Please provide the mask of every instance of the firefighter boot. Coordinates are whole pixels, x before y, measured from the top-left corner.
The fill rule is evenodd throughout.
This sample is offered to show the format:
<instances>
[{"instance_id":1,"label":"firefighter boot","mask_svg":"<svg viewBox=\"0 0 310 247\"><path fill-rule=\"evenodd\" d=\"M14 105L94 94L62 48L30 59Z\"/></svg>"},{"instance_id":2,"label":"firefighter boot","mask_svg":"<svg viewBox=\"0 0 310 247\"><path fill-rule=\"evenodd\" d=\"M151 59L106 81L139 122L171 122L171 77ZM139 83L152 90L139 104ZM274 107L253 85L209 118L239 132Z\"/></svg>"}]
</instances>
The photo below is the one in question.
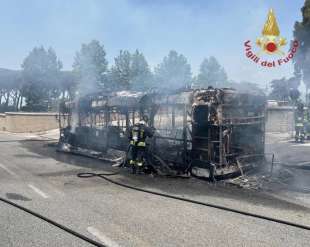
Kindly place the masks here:
<instances>
[{"instance_id":1,"label":"firefighter boot","mask_svg":"<svg viewBox=\"0 0 310 247\"><path fill-rule=\"evenodd\" d=\"M136 169L137 171L136 166L136 162L134 160L130 160L130 162L129 162L131 166L132 170L132 174L136 174Z\"/></svg>"}]
</instances>

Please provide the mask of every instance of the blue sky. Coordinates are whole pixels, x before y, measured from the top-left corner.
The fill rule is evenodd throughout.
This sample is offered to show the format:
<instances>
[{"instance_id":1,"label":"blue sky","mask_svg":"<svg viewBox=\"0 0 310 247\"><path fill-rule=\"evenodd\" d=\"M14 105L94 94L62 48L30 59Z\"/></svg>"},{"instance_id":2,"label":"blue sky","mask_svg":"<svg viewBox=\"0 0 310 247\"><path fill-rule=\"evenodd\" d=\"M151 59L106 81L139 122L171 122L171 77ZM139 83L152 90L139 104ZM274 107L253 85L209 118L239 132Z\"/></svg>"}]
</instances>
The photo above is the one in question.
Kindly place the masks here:
<instances>
[{"instance_id":1,"label":"blue sky","mask_svg":"<svg viewBox=\"0 0 310 247\"><path fill-rule=\"evenodd\" d=\"M244 41L250 39L254 42L261 33L269 8L274 8L281 33L288 40L292 39L293 26L296 21L301 19L301 8L305 0L284 1L280 0L258 0L254 1L242 0L219 0L215 1L207 0L169 0L116 0L112 1L102 0L26 0L0 0L0 31L1 35L0 50L0 67L18 69L23 59L33 47L42 45L46 47L52 46L63 63L65 69L71 69L73 58L80 45L93 39L97 39L104 44L110 65L120 49L127 49L133 52L137 47L144 53L151 66L156 66L172 48L185 55L191 64L193 72L196 73L203 58L213 55L217 58L227 71L229 78L237 81L244 80L258 83L263 86L272 79L291 75L293 70L292 64L288 64L279 68L270 69L262 68L245 58L243 45Z\"/></svg>"}]
</instances>

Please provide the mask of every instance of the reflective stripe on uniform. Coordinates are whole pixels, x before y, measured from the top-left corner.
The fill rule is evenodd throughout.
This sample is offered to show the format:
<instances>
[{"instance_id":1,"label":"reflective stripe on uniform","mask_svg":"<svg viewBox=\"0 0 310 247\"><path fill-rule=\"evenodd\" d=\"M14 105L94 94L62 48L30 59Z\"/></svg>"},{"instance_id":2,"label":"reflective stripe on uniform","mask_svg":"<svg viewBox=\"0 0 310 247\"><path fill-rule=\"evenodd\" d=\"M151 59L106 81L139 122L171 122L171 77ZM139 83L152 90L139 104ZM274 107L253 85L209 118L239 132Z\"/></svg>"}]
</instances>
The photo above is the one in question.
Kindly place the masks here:
<instances>
[{"instance_id":1,"label":"reflective stripe on uniform","mask_svg":"<svg viewBox=\"0 0 310 247\"><path fill-rule=\"evenodd\" d=\"M142 128L140 131L140 138L143 139L144 137L144 130Z\"/></svg>"},{"instance_id":2,"label":"reflective stripe on uniform","mask_svg":"<svg viewBox=\"0 0 310 247\"><path fill-rule=\"evenodd\" d=\"M130 141L130 144L133 145L141 147L145 147L146 145L146 143L144 142L138 142L138 143L134 141Z\"/></svg>"}]
</instances>

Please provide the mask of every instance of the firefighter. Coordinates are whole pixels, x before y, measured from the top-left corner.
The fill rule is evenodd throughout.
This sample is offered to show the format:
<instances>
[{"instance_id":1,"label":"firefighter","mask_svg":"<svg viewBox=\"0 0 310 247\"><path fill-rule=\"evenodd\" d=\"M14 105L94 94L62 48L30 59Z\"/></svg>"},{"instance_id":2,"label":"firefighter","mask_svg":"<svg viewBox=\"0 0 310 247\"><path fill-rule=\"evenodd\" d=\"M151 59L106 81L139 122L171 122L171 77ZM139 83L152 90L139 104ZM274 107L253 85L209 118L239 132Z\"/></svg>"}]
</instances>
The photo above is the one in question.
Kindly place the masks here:
<instances>
[{"instance_id":1,"label":"firefighter","mask_svg":"<svg viewBox=\"0 0 310 247\"><path fill-rule=\"evenodd\" d=\"M305 139L310 140L310 120L309 103L307 107L304 111L304 125Z\"/></svg>"},{"instance_id":2,"label":"firefighter","mask_svg":"<svg viewBox=\"0 0 310 247\"><path fill-rule=\"evenodd\" d=\"M295 112L295 138L296 142L300 141L303 142L305 137L304 129L305 117L304 104L300 102L298 103L297 104L297 108Z\"/></svg>"},{"instance_id":3,"label":"firefighter","mask_svg":"<svg viewBox=\"0 0 310 247\"><path fill-rule=\"evenodd\" d=\"M230 149L231 139L232 129L230 128L228 128L223 131L223 150L225 158L226 156L226 155L230 154ZM224 163L227 163L226 157L224 160Z\"/></svg>"},{"instance_id":4,"label":"firefighter","mask_svg":"<svg viewBox=\"0 0 310 247\"><path fill-rule=\"evenodd\" d=\"M147 116L143 116L143 118L136 124L131 128L129 135L129 139L130 143L128 152L127 157L128 161L132 168L132 172L134 173L138 170L139 172L146 168L146 166L145 162L147 150L146 149L146 138L150 138L154 135L154 130L147 125L148 120Z\"/></svg>"}]
</instances>

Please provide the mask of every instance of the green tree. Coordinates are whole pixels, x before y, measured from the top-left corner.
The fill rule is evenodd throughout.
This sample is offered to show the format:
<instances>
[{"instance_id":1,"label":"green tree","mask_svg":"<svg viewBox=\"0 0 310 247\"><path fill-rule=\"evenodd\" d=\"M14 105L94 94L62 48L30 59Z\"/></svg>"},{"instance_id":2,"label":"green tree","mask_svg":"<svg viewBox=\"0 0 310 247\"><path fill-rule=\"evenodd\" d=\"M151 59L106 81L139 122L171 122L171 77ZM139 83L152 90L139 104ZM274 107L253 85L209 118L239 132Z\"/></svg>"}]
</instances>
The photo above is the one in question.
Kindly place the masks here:
<instances>
[{"instance_id":1,"label":"green tree","mask_svg":"<svg viewBox=\"0 0 310 247\"><path fill-rule=\"evenodd\" d=\"M149 66L143 54L137 50L136 50L134 54L131 55L130 74L131 74L130 85L132 89L137 90L146 90L150 88L151 86L152 74L149 68Z\"/></svg>"},{"instance_id":2,"label":"green tree","mask_svg":"<svg viewBox=\"0 0 310 247\"><path fill-rule=\"evenodd\" d=\"M121 50L118 56L114 58L115 62L110 71L109 79L110 83L109 84L112 89L117 90L125 89L126 90L130 89L137 90L146 90L150 87L150 83L152 78L152 74L150 70L147 62L143 54L137 50L132 54L126 50Z\"/></svg>"},{"instance_id":3,"label":"green tree","mask_svg":"<svg viewBox=\"0 0 310 247\"><path fill-rule=\"evenodd\" d=\"M22 81L21 71L12 70L4 69L0 69L0 110L1 112L10 111L15 111L19 110L21 103L22 97L21 92L23 80Z\"/></svg>"},{"instance_id":4,"label":"green tree","mask_svg":"<svg viewBox=\"0 0 310 247\"><path fill-rule=\"evenodd\" d=\"M121 50L119 54L114 60L115 62L111 69L110 86L111 88L116 89L130 89L131 75L131 55L129 51L125 50Z\"/></svg>"},{"instance_id":5,"label":"green tree","mask_svg":"<svg viewBox=\"0 0 310 247\"><path fill-rule=\"evenodd\" d=\"M292 89L297 89L299 83L299 79L295 77L290 77L292 78L286 79L284 76L283 78L274 80L270 82L270 85L272 90L270 94L269 93L269 98L275 100L286 101L290 101L290 93Z\"/></svg>"},{"instance_id":6,"label":"green tree","mask_svg":"<svg viewBox=\"0 0 310 247\"><path fill-rule=\"evenodd\" d=\"M32 111L44 111L48 110L49 104L52 97L57 97L58 92L57 91L58 82L60 69L62 68L62 63L58 59L54 50L50 47L47 51L42 47L35 47L24 60L22 64L22 72L24 83L22 90L22 93L26 100L26 105L25 109Z\"/></svg>"},{"instance_id":7,"label":"green tree","mask_svg":"<svg viewBox=\"0 0 310 247\"><path fill-rule=\"evenodd\" d=\"M106 54L103 44L102 46L98 40L94 40L87 44L82 44L80 51L76 53L75 59L73 65L73 72L75 73L78 83L77 89L80 94L86 94L94 92L101 88L105 88L107 83L107 69L108 63L106 59Z\"/></svg>"},{"instance_id":8,"label":"green tree","mask_svg":"<svg viewBox=\"0 0 310 247\"><path fill-rule=\"evenodd\" d=\"M205 58L201 64L200 67L199 73L197 77L195 82L194 87L203 88L207 88L208 86L219 87L223 87L228 85L227 75L224 68L221 66L215 57L211 56L209 59Z\"/></svg>"},{"instance_id":9,"label":"green tree","mask_svg":"<svg viewBox=\"0 0 310 247\"><path fill-rule=\"evenodd\" d=\"M64 99L68 99L72 100L76 91L77 85L77 79L75 75L72 71L61 71L60 73L59 84L60 96L64 101Z\"/></svg>"},{"instance_id":10,"label":"green tree","mask_svg":"<svg viewBox=\"0 0 310 247\"><path fill-rule=\"evenodd\" d=\"M177 52L172 50L155 69L154 79L157 87L162 88L173 89L177 89L186 87L190 86L192 79L191 67L188 63L186 58L183 54L178 54Z\"/></svg>"},{"instance_id":11,"label":"green tree","mask_svg":"<svg viewBox=\"0 0 310 247\"><path fill-rule=\"evenodd\" d=\"M302 78L307 90L307 92L310 85L310 0L306 0L301 10L303 18L301 22L296 22L294 28L294 38L298 41L300 46L298 52L294 54L294 58L295 77L300 80Z\"/></svg>"}]
</instances>

